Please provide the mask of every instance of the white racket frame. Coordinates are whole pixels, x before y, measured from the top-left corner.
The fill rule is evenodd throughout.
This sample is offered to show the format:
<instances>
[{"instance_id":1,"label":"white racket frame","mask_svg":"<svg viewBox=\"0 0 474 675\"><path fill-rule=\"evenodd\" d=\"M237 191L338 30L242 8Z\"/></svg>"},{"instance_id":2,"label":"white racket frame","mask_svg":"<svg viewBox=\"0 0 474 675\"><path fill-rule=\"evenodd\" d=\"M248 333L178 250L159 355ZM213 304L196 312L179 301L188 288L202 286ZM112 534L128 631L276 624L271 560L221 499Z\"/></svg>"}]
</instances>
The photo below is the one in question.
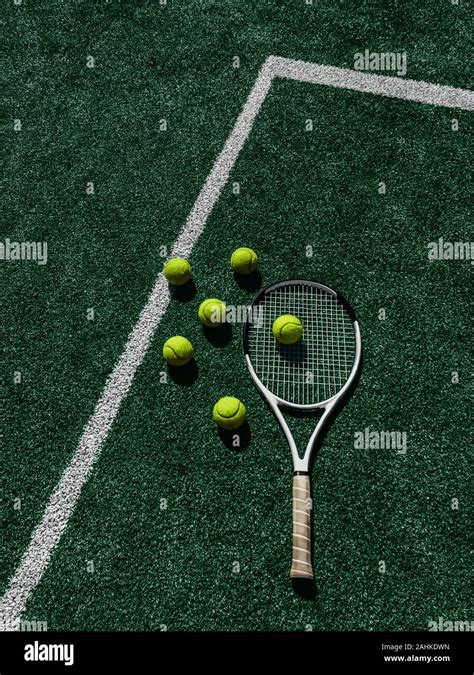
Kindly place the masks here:
<instances>
[{"instance_id":1,"label":"white racket frame","mask_svg":"<svg viewBox=\"0 0 474 675\"><path fill-rule=\"evenodd\" d=\"M282 429L291 451L295 473L309 473L309 469L312 451L319 434L331 412L352 384L357 374L360 365L362 349L359 323L353 312L348 312L352 320L355 337L355 356L353 366L346 382L336 394L327 400L313 404L296 404L280 398L267 389L258 377L253 367L248 353L244 351L245 361L251 377L256 386L268 403ZM325 409L309 440L303 458L300 457L294 438L280 408L289 408L301 410L307 410ZM265 294L278 286L285 286L293 284L304 284L314 286L337 298L347 307L348 303L334 290L322 284L306 280L291 280L274 284L261 292L258 297ZM253 303L248 310L247 319L248 321L253 307Z\"/></svg>"}]
</instances>

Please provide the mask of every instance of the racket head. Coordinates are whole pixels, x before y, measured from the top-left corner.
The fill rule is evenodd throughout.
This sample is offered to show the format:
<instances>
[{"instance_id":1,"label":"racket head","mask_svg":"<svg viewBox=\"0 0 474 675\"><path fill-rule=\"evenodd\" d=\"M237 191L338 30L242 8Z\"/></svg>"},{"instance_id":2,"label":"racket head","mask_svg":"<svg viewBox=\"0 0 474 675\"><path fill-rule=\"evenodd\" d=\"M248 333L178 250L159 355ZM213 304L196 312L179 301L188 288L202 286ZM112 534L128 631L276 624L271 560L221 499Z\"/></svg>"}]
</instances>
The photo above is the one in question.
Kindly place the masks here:
<instances>
[{"instance_id":1,"label":"racket head","mask_svg":"<svg viewBox=\"0 0 474 675\"><path fill-rule=\"evenodd\" d=\"M325 408L342 396L355 378L361 359L361 341L359 325L354 310L341 294L320 283L306 280L291 279L273 284L262 290L256 297L248 309L243 327L243 351L249 372L257 387L267 399L272 399L280 405L303 410ZM275 340L272 333L273 321L282 314L293 314L302 321L304 330L302 339L293 345L282 345Z\"/></svg>"}]
</instances>

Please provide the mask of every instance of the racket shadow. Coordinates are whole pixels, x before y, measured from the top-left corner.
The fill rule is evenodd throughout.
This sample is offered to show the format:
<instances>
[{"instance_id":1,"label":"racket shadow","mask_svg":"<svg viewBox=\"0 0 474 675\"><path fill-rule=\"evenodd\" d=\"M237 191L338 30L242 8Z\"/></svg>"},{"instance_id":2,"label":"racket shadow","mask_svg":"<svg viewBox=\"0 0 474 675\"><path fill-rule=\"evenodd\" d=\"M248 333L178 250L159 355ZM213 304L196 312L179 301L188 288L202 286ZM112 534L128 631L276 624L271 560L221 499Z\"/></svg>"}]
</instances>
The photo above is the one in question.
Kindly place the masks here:
<instances>
[{"instance_id":1,"label":"racket shadow","mask_svg":"<svg viewBox=\"0 0 474 675\"><path fill-rule=\"evenodd\" d=\"M303 599L310 600L314 599L317 596L318 592L316 583L314 579L294 578L291 582L293 590L297 595Z\"/></svg>"}]
</instances>

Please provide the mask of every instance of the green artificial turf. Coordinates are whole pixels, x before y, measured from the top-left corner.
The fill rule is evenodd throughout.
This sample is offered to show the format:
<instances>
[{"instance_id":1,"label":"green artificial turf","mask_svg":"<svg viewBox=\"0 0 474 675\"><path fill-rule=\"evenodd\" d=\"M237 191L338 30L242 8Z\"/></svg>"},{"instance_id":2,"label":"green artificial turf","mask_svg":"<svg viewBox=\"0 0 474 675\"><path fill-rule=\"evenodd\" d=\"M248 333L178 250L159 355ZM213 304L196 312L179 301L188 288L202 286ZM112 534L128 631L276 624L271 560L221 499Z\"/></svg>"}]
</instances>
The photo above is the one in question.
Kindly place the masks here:
<instances>
[{"instance_id":1,"label":"green artificial turf","mask_svg":"<svg viewBox=\"0 0 474 675\"><path fill-rule=\"evenodd\" d=\"M197 295L170 304L45 574L28 605L24 618L47 621L50 630L337 630L422 630L439 617L468 620L468 426L470 372L468 288L472 267L468 261L428 262L427 243L434 240L469 241L467 171L471 123L468 113L295 82L276 81L191 258ZM6 325L2 509L1 587L4 591L94 408L163 263L159 248L172 246L268 54L351 68L355 50L407 50L410 78L468 88L466 5L434 2L360 3L248 2L91 2L25 3L7 9L9 80L5 134L10 154L6 177L6 218L2 239L49 241L49 264L1 263ZM230 341L213 345L196 319L200 301L217 296L231 304L247 304L256 293L237 286L227 260L239 245L252 246L260 255L263 285L293 276L313 278L341 290L358 312L365 350L360 385L326 436L314 467L314 548L317 591L309 600L294 593L288 578L291 550L291 457L279 427L251 383L244 366L238 325L232 326ZM218 434L212 419L212 405L222 395L234 395L246 402L249 427L239 451ZM194 344L197 377L163 383L162 342L175 333L186 335ZM353 434L366 428L407 432L408 452L355 449ZM301 445L312 431L311 421L290 421ZM85 68L87 55L95 55L97 68ZM12 119L22 119L22 131L13 133ZM22 372L22 385L12 385L14 371ZM94 181L95 195L86 195L86 182ZM241 69L231 68L234 55L240 55ZM305 131L305 120L314 119L314 132ZM460 384L451 384L452 371L460 372ZM388 185L385 196L377 192L380 180ZM460 131L451 131L452 117L459 119ZM168 131L158 131L161 119L167 119ZM86 320L92 306L96 320Z\"/></svg>"}]
</instances>

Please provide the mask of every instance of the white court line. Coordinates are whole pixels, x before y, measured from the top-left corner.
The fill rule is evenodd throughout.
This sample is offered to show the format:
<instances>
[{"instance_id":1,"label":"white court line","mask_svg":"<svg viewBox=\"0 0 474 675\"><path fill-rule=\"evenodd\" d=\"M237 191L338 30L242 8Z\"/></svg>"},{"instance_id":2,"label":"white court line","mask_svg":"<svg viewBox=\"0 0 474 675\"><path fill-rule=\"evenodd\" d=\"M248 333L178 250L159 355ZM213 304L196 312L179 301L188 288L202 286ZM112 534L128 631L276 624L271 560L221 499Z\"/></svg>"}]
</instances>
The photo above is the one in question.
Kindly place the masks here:
<instances>
[{"instance_id":1,"label":"white court line","mask_svg":"<svg viewBox=\"0 0 474 675\"><path fill-rule=\"evenodd\" d=\"M166 310L170 300L167 284L161 272L157 278L153 289L125 346L124 351L110 377L91 417L85 426L77 449L51 497L40 522L34 530L30 543L0 603L0 630L12 630L20 619L29 598L40 581L52 554L59 542L85 483L105 441L118 411L132 384L135 373L145 356L154 333ZM348 89L434 105L470 110L474 110L474 96L471 91L422 82L362 73L346 69L318 65L274 56L270 56L263 65L245 104L192 209L172 249L171 256L189 256L228 178L275 77L283 78Z\"/></svg>"},{"instance_id":2,"label":"white court line","mask_svg":"<svg viewBox=\"0 0 474 675\"><path fill-rule=\"evenodd\" d=\"M472 91L403 78L383 76L329 66L308 63L301 61L272 56L267 59L271 66L274 76L284 78L321 85L325 85L417 102L432 105L469 110L474 110L474 95Z\"/></svg>"}]
</instances>

